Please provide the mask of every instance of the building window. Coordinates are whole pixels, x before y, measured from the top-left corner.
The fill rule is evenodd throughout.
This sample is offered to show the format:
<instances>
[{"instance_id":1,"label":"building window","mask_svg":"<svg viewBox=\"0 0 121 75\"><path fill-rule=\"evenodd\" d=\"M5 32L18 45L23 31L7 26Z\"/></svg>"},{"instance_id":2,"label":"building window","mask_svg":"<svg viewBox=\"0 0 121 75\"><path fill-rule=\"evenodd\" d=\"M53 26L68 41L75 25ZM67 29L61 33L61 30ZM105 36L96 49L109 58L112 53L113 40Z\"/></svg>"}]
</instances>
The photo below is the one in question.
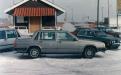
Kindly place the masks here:
<instances>
[{"instance_id":1,"label":"building window","mask_svg":"<svg viewBox=\"0 0 121 75\"><path fill-rule=\"evenodd\" d=\"M54 26L55 26L55 17L53 16L43 16L42 19L42 23L43 27L49 26L47 27Z\"/></svg>"},{"instance_id":2,"label":"building window","mask_svg":"<svg viewBox=\"0 0 121 75\"><path fill-rule=\"evenodd\" d=\"M17 16L16 19L17 21L15 22L20 23L28 23L28 17Z\"/></svg>"}]
</instances>

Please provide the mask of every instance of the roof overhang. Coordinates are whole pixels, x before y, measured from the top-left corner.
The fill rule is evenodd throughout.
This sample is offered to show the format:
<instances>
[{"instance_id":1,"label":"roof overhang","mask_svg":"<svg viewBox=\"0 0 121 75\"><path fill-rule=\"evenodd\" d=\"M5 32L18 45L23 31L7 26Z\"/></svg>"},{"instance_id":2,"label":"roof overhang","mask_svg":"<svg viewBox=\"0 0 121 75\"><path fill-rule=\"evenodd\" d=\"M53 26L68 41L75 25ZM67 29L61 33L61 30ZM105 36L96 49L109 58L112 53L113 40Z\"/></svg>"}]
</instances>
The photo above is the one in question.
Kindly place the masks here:
<instances>
[{"instance_id":1,"label":"roof overhang","mask_svg":"<svg viewBox=\"0 0 121 75\"><path fill-rule=\"evenodd\" d=\"M60 12L61 14L65 12L65 10L58 6L46 0L39 0L54 8ZM9 12L13 10L23 4L29 1L30 0L23 0L23 1L11 7L4 11L5 13L9 14Z\"/></svg>"}]
</instances>

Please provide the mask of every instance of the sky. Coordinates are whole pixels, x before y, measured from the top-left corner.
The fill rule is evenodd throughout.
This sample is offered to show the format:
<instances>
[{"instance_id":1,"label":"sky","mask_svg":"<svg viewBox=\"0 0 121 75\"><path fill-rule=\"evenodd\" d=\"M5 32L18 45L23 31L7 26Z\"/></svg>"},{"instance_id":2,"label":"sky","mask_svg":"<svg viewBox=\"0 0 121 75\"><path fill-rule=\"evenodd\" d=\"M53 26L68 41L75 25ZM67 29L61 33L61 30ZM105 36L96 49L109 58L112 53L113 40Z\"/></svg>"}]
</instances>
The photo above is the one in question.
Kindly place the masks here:
<instances>
[{"instance_id":1,"label":"sky","mask_svg":"<svg viewBox=\"0 0 121 75\"><path fill-rule=\"evenodd\" d=\"M54 3L66 10L67 14L67 21L71 21L72 19L72 13L73 15L73 19L76 21L89 21L87 20L91 21L95 21L96 20L97 12L96 14L97 10L97 0L51 0L49 1L54 1ZM22 0L0 0L0 18L5 18L9 16L5 15L4 11L8 8L12 6L13 4L13 1L15 2L14 3L18 3L18 2L22 1ZM102 18L107 17L108 13L108 9L107 6L108 6L107 4L108 0L100 0L100 20L102 20ZM110 8L110 17L115 17L116 15L115 16L116 8L116 0L109 0L110 2L110 6L109 4ZM64 17L64 14L58 17L59 22L60 21L63 21Z\"/></svg>"}]
</instances>

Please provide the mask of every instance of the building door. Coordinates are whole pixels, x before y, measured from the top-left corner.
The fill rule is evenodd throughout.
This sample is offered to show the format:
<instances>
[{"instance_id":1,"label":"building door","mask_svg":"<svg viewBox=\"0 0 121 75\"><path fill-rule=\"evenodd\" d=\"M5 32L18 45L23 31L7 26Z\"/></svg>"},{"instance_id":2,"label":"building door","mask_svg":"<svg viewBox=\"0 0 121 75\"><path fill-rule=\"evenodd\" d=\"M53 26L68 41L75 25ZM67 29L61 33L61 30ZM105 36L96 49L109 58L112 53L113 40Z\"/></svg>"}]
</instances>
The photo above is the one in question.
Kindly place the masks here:
<instances>
[{"instance_id":1,"label":"building door","mask_svg":"<svg viewBox=\"0 0 121 75\"><path fill-rule=\"evenodd\" d=\"M30 21L29 32L32 33L37 31L41 29L41 22L40 17L30 17Z\"/></svg>"}]
</instances>

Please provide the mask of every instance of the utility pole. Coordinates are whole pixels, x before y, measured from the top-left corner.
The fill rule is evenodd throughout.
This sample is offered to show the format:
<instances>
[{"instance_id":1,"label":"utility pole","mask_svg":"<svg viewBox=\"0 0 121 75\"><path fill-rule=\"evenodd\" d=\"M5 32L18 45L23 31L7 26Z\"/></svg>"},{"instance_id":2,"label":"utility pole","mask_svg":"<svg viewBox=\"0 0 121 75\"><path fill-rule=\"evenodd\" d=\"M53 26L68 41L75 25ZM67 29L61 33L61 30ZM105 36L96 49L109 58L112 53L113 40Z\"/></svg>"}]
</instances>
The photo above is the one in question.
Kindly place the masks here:
<instances>
[{"instance_id":1,"label":"utility pole","mask_svg":"<svg viewBox=\"0 0 121 75\"><path fill-rule=\"evenodd\" d=\"M72 22L74 25L74 11L72 7Z\"/></svg>"},{"instance_id":2,"label":"utility pole","mask_svg":"<svg viewBox=\"0 0 121 75\"><path fill-rule=\"evenodd\" d=\"M100 8L102 9L102 22L104 22L104 17L103 13L104 7Z\"/></svg>"},{"instance_id":3,"label":"utility pole","mask_svg":"<svg viewBox=\"0 0 121 75\"><path fill-rule=\"evenodd\" d=\"M119 13L117 9L117 30L119 27Z\"/></svg>"},{"instance_id":4,"label":"utility pole","mask_svg":"<svg viewBox=\"0 0 121 75\"><path fill-rule=\"evenodd\" d=\"M120 9L121 5L120 3L121 1L119 0L117 0L117 30L119 27L119 16L121 8Z\"/></svg>"},{"instance_id":5,"label":"utility pole","mask_svg":"<svg viewBox=\"0 0 121 75\"><path fill-rule=\"evenodd\" d=\"M99 0L97 0L97 27L99 27L99 8L100 4Z\"/></svg>"},{"instance_id":6,"label":"utility pole","mask_svg":"<svg viewBox=\"0 0 121 75\"><path fill-rule=\"evenodd\" d=\"M64 22L67 22L67 12L65 12Z\"/></svg>"},{"instance_id":7,"label":"utility pole","mask_svg":"<svg viewBox=\"0 0 121 75\"><path fill-rule=\"evenodd\" d=\"M109 9L110 4L109 0L108 1L108 22L109 24L110 14L110 7ZM109 28L109 25L108 26Z\"/></svg>"}]
</instances>

